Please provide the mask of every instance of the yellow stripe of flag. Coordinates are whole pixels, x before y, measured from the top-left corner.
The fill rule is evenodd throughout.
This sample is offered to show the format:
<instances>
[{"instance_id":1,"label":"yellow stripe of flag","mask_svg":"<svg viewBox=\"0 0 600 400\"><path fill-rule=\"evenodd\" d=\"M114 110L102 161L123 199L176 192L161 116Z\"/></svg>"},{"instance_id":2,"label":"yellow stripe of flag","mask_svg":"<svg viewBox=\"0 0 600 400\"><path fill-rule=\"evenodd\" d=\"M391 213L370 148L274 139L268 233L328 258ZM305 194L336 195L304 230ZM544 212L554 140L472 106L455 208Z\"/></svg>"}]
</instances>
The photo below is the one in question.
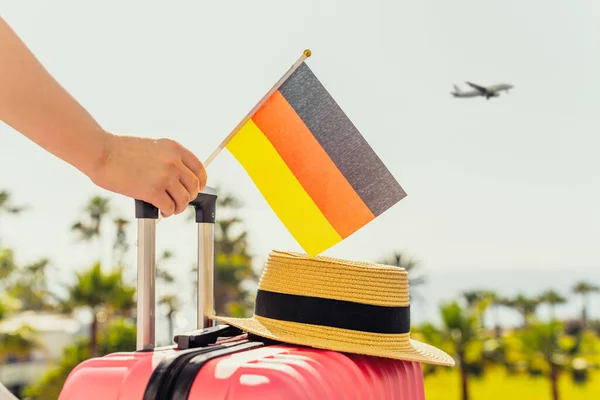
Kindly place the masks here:
<instances>
[{"instance_id":1,"label":"yellow stripe of flag","mask_svg":"<svg viewBox=\"0 0 600 400\"><path fill-rule=\"evenodd\" d=\"M232 139L226 147L244 168L273 210L295 239L304 249L309 256L313 256L341 241L341 237L334 229L301 185L267 138L253 121L249 120Z\"/></svg>"}]
</instances>

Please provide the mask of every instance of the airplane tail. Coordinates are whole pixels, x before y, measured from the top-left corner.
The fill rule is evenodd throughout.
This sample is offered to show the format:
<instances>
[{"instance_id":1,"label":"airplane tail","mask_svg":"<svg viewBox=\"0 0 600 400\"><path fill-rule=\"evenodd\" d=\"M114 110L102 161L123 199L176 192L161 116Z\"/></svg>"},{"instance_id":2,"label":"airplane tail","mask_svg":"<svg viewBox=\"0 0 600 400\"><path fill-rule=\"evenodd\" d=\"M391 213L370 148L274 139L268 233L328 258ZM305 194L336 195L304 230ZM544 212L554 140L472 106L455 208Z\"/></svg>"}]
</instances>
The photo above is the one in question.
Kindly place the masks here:
<instances>
[{"instance_id":1,"label":"airplane tail","mask_svg":"<svg viewBox=\"0 0 600 400\"><path fill-rule=\"evenodd\" d=\"M461 91L459 87L455 84L456 85L453 85L454 90L456 93L460 93Z\"/></svg>"}]
</instances>

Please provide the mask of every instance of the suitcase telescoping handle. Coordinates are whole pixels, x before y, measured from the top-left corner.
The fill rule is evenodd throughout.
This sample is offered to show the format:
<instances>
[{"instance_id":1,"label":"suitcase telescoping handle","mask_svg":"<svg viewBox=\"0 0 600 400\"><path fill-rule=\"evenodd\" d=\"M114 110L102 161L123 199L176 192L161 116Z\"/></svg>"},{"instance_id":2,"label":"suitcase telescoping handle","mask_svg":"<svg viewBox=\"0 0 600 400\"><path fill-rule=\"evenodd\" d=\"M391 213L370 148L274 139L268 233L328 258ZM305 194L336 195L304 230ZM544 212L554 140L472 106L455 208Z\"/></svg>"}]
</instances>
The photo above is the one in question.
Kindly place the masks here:
<instances>
[{"instance_id":1,"label":"suitcase telescoping handle","mask_svg":"<svg viewBox=\"0 0 600 400\"><path fill-rule=\"evenodd\" d=\"M156 228L159 212L157 208L146 202L135 199L135 212L138 225L137 282L137 350L153 349L155 345L155 300ZM195 219L198 226L198 254L197 265L198 269L197 306L197 328L202 329L212 326L213 322L208 317L214 315L214 229L216 209L217 191L213 188L207 187L189 204L195 208Z\"/></svg>"}]
</instances>

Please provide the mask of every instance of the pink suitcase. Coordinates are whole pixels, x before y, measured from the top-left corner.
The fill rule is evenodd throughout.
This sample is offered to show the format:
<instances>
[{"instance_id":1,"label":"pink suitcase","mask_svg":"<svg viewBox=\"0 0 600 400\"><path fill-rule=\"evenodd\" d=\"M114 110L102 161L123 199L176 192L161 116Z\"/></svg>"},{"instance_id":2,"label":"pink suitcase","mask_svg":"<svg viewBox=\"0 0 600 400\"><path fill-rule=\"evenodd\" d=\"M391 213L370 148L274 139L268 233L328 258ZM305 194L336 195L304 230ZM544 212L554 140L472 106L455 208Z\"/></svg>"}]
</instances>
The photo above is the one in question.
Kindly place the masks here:
<instances>
[{"instance_id":1,"label":"pink suitcase","mask_svg":"<svg viewBox=\"0 0 600 400\"><path fill-rule=\"evenodd\" d=\"M155 264L155 233L158 210L147 203L136 200L136 218L138 222L138 288L137 351L122 353L115 353L85 361L71 371L58 400L177 400L218 399L243 400L249 399L272 400L329 399L384 400L421 400L425 398L421 367L419 363L336 352L274 342L252 335L248 335L231 326L215 324L208 316L213 314L213 266L214 229L217 193L214 189L208 188L189 204L195 207L198 226L198 293L203 294L198 301L198 330L191 333L176 335L173 346L154 348L155 307L154 288Z\"/></svg>"}]
</instances>

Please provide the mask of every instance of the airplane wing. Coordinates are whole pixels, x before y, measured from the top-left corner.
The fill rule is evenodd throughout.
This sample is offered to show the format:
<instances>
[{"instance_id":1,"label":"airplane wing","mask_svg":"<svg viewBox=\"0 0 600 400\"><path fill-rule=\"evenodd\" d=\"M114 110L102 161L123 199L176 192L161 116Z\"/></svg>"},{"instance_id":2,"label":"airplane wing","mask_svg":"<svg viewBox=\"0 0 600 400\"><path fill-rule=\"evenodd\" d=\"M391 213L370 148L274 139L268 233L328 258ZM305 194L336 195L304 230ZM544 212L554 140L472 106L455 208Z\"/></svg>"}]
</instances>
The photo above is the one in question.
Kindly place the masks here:
<instances>
[{"instance_id":1,"label":"airplane wing","mask_svg":"<svg viewBox=\"0 0 600 400\"><path fill-rule=\"evenodd\" d=\"M487 93L488 91L488 89L482 86L478 85L475 84L467 81L466 83L473 88L477 90L483 94Z\"/></svg>"}]
</instances>

